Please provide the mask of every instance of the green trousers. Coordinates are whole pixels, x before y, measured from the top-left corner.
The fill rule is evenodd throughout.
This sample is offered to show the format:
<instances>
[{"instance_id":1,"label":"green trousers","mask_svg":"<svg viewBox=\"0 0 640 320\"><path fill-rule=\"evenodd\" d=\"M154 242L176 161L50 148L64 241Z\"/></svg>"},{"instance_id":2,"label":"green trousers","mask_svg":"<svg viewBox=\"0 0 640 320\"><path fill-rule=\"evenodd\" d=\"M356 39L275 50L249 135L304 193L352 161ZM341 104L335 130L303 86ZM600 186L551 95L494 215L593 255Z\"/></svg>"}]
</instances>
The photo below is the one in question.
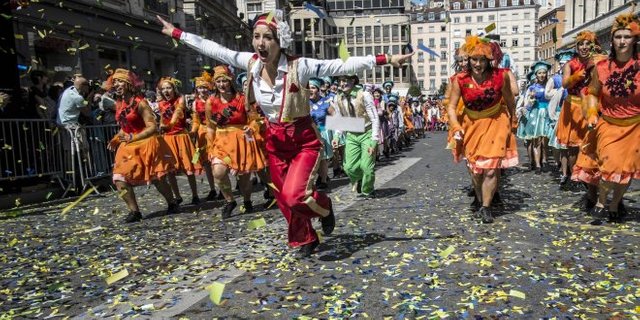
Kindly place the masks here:
<instances>
[{"instance_id":1,"label":"green trousers","mask_svg":"<svg viewBox=\"0 0 640 320\"><path fill-rule=\"evenodd\" d=\"M375 174L374 170L375 162L375 152L372 156L368 153L368 149L376 146L377 142L372 140L372 134L371 129L363 133L346 133L345 152L344 150L345 157L343 165L344 170L353 184L362 179L361 189L363 194L369 194L374 191Z\"/></svg>"}]
</instances>

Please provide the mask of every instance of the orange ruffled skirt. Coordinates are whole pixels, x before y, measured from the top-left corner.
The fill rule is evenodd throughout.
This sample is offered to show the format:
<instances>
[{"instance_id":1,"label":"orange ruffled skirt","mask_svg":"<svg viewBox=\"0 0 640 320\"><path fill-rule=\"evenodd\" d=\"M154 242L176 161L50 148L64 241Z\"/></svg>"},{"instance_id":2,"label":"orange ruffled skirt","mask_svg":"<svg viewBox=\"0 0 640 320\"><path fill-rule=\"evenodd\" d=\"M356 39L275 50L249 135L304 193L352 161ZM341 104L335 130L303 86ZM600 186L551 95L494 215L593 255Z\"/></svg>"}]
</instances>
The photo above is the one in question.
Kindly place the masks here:
<instances>
[{"instance_id":1,"label":"orange ruffled skirt","mask_svg":"<svg viewBox=\"0 0 640 320\"><path fill-rule=\"evenodd\" d=\"M633 124L622 126L607 121L602 118L598 121L596 129L598 164L602 180L622 184L628 184L633 179L640 179L640 121Z\"/></svg>"},{"instance_id":2,"label":"orange ruffled skirt","mask_svg":"<svg viewBox=\"0 0 640 320\"><path fill-rule=\"evenodd\" d=\"M212 164L223 164L231 169L232 174L244 174L257 171L264 169L267 165L263 140L259 133L248 137L245 133L242 126L230 125L216 128L216 138L211 149L210 158Z\"/></svg>"},{"instance_id":3,"label":"orange ruffled skirt","mask_svg":"<svg viewBox=\"0 0 640 320\"><path fill-rule=\"evenodd\" d=\"M113 176L113 182L122 181L132 185L148 184L152 181L160 178L166 174L175 170L175 159L169 147L164 140L158 134L148 138L130 143L121 143L117 150L114 161Z\"/></svg>"},{"instance_id":4,"label":"orange ruffled skirt","mask_svg":"<svg viewBox=\"0 0 640 320\"><path fill-rule=\"evenodd\" d=\"M197 132L196 145L195 144L196 150L199 154L199 161L202 166L209 165L209 159L206 155L210 153L211 147L213 143L212 139L208 138L207 131L207 126L201 126ZM215 134L213 138L215 140Z\"/></svg>"},{"instance_id":5,"label":"orange ruffled skirt","mask_svg":"<svg viewBox=\"0 0 640 320\"><path fill-rule=\"evenodd\" d=\"M592 185L598 185L601 177L598 165L596 151L597 150L596 145L597 142L595 130L587 130L583 139L576 162L572 170L572 174L571 179L574 181L580 181Z\"/></svg>"},{"instance_id":6,"label":"orange ruffled skirt","mask_svg":"<svg viewBox=\"0 0 640 320\"><path fill-rule=\"evenodd\" d=\"M586 121L584 118L582 108L582 100L580 97L569 95L565 100L559 116L559 119L556 126L556 135L558 144L563 147L580 147L588 130Z\"/></svg>"},{"instance_id":7,"label":"orange ruffled skirt","mask_svg":"<svg viewBox=\"0 0 640 320\"><path fill-rule=\"evenodd\" d=\"M176 160L176 170L182 171L188 175L198 175L202 173L203 168L199 161L193 161L196 153L196 149L187 133L182 133L171 135L165 134L163 137Z\"/></svg>"},{"instance_id":8,"label":"orange ruffled skirt","mask_svg":"<svg viewBox=\"0 0 640 320\"><path fill-rule=\"evenodd\" d=\"M513 167L518 165L518 157L516 139L511 129L512 128L507 109L504 105L500 105L500 110L493 115L487 117L477 118L473 118L469 115L470 111L465 111L462 122L462 127L464 131L464 137L462 143L462 151L465 158L467 159L469 168L476 174L481 174L485 170ZM460 158L460 155L453 157Z\"/></svg>"}]
</instances>

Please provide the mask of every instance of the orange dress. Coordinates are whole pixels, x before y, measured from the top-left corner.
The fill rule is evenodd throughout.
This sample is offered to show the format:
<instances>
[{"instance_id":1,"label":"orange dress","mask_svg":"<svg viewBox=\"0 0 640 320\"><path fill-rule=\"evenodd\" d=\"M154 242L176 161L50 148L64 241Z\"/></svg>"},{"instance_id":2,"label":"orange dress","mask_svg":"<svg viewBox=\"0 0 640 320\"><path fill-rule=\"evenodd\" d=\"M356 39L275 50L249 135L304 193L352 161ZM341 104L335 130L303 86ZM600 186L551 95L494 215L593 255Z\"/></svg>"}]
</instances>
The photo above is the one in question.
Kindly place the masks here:
<instances>
[{"instance_id":1,"label":"orange dress","mask_svg":"<svg viewBox=\"0 0 640 320\"><path fill-rule=\"evenodd\" d=\"M571 88L567 88L568 94L561 109L556 127L556 136L558 144L562 147L577 147L581 146L587 133L587 124L582 111L582 96L583 92L590 80L588 72L584 80L575 84ZM567 63L572 74L586 69L586 65L580 61L579 57L575 57Z\"/></svg>"},{"instance_id":2,"label":"orange dress","mask_svg":"<svg viewBox=\"0 0 640 320\"><path fill-rule=\"evenodd\" d=\"M208 157L204 155L208 154L208 150L213 144L213 140L212 142L207 134L208 125L208 121L206 117L206 101L199 98L196 98L194 102L194 106L192 114L192 131L197 133L196 143L195 147L198 154L198 159L202 165L206 165L209 161Z\"/></svg>"},{"instance_id":3,"label":"orange dress","mask_svg":"<svg viewBox=\"0 0 640 320\"><path fill-rule=\"evenodd\" d=\"M152 181L161 177L175 169L175 160L173 154L164 140L156 134L152 136L141 140L128 143L122 142L117 149L114 161L113 174L113 181L122 181L132 185L148 184ZM137 97L128 104L123 101L116 101L116 113L117 121L123 131L128 134L140 134L145 128L145 123L138 111L139 105L145 99Z\"/></svg>"},{"instance_id":4,"label":"orange dress","mask_svg":"<svg viewBox=\"0 0 640 320\"><path fill-rule=\"evenodd\" d=\"M162 125L169 126L169 131L164 133L163 137L171 150L176 160L176 169L181 171L189 175L200 175L203 169L199 161L193 161L196 153L196 149L189 136L186 129L186 120L184 114L184 105L179 103L183 97L177 97L169 101L163 100L158 103ZM175 124L171 124L175 112L180 112L181 115Z\"/></svg>"},{"instance_id":5,"label":"orange dress","mask_svg":"<svg viewBox=\"0 0 640 320\"><path fill-rule=\"evenodd\" d=\"M412 118L413 117L413 113L411 110L411 108L405 105L404 107L403 105L403 112L404 118L405 132L408 133L412 133L415 129Z\"/></svg>"},{"instance_id":6,"label":"orange dress","mask_svg":"<svg viewBox=\"0 0 640 320\"><path fill-rule=\"evenodd\" d=\"M511 128L511 122L507 108L502 98L502 89L504 85L509 85L506 69L492 69L491 73L484 82L477 84L469 73L465 72L460 73L455 79L460 87L461 97L465 106L461 124L464 134L462 145L463 153L468 162L468 166L474 173L479 174L486 170L512 167L518 165L518 157L516 140Z\"/></svg>"},{"instance_id":7,"label":"orange dress","mask_svg":"<svg viewBox=\"0 0 640 320\"><path fill-rule=\"evenodd\" d=\"M223 164L230 168L233 174L244 174L264 169L267 165L261 132L260 118L246 111L245 106L245 98L242 94L237 94L229 103L224 103L219 97L213 96L209 98L209 103L211 107L211 118L209 119L215 127L216 136L209 154L210 159L213 164ZM245 133L246 128L251 129L251 136Z\"/></svg>"},{"instance_id":8,"label":"orange dress","mask_svg":"<svg viewBox=\"0 0 640 320\"><path fill-rule=\"evenodd\" d=\"M631 59L627 62L619 64L612 60L607 59L597 63L596 69L601 89L599 93L601 116L595 129L596 139L596 151L601 180L621 184L628 184L633 179L640 179L640 60Z\"/></svg>"}]
</instances>

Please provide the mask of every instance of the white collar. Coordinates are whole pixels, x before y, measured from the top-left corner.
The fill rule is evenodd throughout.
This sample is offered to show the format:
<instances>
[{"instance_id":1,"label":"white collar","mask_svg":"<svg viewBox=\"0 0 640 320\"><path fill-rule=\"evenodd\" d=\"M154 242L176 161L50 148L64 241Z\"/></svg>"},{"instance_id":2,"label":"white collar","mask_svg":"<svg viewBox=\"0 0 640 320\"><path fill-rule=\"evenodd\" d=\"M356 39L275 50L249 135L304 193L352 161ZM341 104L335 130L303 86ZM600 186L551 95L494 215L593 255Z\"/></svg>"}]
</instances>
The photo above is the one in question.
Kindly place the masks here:
<instances>
[{"instance_id":1,"label":"white collar","mask_svg":"<svg viewBox=\"0 0 640 320\"><path fill-rule=\"evenodd\" d=\"M278 64L278 71L283 73L287 73L287 69L288 63L286 54L282 53L281 53ZM253 69L251 71L255 79L256 78L260 75L260 72L262 68L262 61L258 58L257 62L253 65Z\"/></svg>"}]
</instances>

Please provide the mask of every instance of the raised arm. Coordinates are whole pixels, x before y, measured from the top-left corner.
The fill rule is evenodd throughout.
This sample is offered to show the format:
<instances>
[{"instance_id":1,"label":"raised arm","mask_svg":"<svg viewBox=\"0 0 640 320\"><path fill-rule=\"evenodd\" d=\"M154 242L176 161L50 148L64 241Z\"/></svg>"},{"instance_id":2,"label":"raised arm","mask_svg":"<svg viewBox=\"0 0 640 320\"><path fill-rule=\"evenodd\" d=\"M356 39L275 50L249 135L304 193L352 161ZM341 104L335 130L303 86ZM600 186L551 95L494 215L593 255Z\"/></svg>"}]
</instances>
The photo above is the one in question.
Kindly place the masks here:
<instances>
[{"instance_id":1,"label":"raised arm","mask_svg":"<svg viewBox=\"0 0 640 320\"><path fill-rule=\"evenodd\" d=\"M377 65L383 65L390 64L395 67L399 67L404 63L409 60L414 53L399 55L389 55L383 54L375 56L355 57L350 57L345 61L340 59L326 60L322 60L307 58L300 58L298 69L298 77L301 84L306 84L310 78L319 77L355 74L361 71L371 69Z\"/></svg>"},{"instance_id":2,"label":"raised arm","mask_svg":"<svg viewBox=\"0 0 640 320\"><path fill-rule=\"evenodd\" d=\"M205 55L223 63L234 66L235 68L246 69L248 66L249 61L254 54L250 52L239 52L231 50L215 42L201 37L197 35L186 32L174 27L173 25L157 15L157 18L163 26L162 33L175 39L183 41L189 47Z\"/></svg>"}]
</instances>

